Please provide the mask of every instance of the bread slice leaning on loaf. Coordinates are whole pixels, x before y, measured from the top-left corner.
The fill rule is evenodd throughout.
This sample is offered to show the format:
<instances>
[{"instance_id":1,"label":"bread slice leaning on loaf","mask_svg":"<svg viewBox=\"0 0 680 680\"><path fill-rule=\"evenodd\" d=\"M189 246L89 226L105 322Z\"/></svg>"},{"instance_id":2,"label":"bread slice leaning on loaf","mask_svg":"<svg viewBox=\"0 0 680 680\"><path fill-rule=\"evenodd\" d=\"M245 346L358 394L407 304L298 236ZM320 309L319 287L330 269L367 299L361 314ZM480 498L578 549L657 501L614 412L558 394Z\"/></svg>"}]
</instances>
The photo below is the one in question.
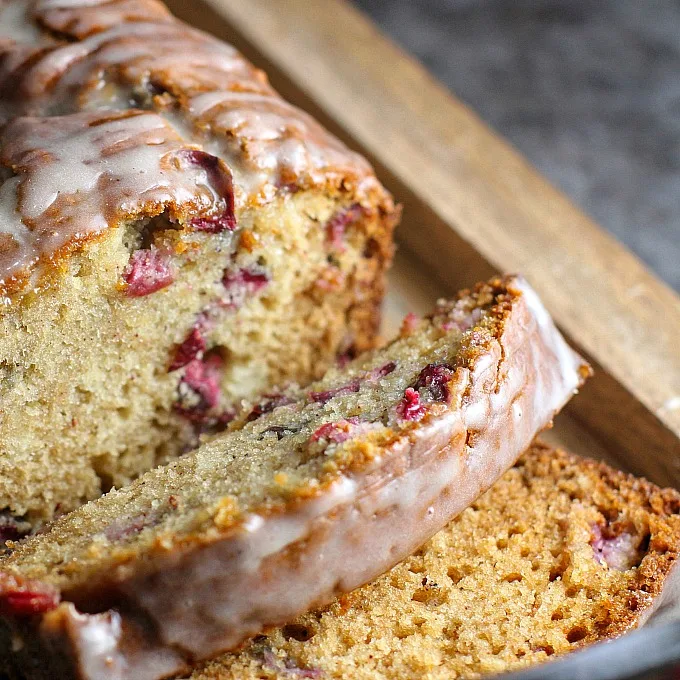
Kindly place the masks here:
<instances>
[{"instance_id":1,"label":"bread slice leaning on loaf","mask_svg":"<svg viewBox=\"0 0 680 680\"><path fill-rule=\"evenodd\" d=\"M392 259L392 234L399 212L365 160L345 147L308 115L282 100L262 74L232 47L173 18L161 3L150 0L0 0L0 540L16 536L197 446L200 436L224 429L240 402L285 381L307 382L320 378L338 356L352 356L375 346L386 269Z\"/></svg>"},{"instance_id":2,"label":"bread slice leaning on loaf","mask_svg":"<svg viewBox=\"0 0 680 680\"><path fill-rule=\"evenodd\" d=\"M610 639L638 626L677 601L677 589L680 584L680 494L608 467L537 443L492 488L413 555L374 582L251 643L240 652L225 655L195 671L190 680L236 680L314 678L321 680L447 680L484 677L537 664L599 641Z\"/></svg>"},{"instance_id":3,"label":"bread slice leaning on loaf","mask_svg":"<svg viewBox=\"0 0 680 680\"><path fill-rule=\"evenodd\" d=\"M437 306L431 317L406 324L402 336L383 349L357 359L308 388L271 395L243 416L240 426L166 466L148 472L126 488L111 492L57 521L46 532L15 544L13 553L0 562L0 606L2 610L2 662L24 670L27 678L46 678L58 667L63 678L149 680L169 676L195 661L238 646L245 639L370 581L413 551L488 488L509 467L578 388L590 370L562 339L534 291L519 277L496 278Z\"/></svg>"}]
</instances>

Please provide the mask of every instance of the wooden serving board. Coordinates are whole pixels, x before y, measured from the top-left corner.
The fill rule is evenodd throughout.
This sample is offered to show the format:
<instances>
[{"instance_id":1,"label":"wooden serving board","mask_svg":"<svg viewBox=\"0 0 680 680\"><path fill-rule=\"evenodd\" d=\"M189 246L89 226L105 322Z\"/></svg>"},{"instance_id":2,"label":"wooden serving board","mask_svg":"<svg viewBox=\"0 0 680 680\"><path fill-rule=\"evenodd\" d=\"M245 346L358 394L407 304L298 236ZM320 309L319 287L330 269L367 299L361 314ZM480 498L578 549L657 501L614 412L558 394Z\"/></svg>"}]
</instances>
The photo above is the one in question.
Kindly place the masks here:
<instances>
[{"instance_id":1,"label":"wooden serving board","mask_svg":"<svg viewBox=\"0 0 680 680\"><path fill-rule=\"evenodd\" d=\"M406 311L425 312L435 300L497 272L521 271L538 291L567 338L592 362L597 374L557 419L549 438L575 452L601 458L661 484L680 487L680 298L646 269L638 259L596 225L542 178L507 142L503 141L411 59L381 34L356 8L343 0L169 0L170 9L184 20L228 40L269 73L273 84L286 98L308 110L348 143L371 159L384 183L404 206L404 218L397 234L400 249L391 278L385 325L392 330Z\"/></svg>"}]
</instances>

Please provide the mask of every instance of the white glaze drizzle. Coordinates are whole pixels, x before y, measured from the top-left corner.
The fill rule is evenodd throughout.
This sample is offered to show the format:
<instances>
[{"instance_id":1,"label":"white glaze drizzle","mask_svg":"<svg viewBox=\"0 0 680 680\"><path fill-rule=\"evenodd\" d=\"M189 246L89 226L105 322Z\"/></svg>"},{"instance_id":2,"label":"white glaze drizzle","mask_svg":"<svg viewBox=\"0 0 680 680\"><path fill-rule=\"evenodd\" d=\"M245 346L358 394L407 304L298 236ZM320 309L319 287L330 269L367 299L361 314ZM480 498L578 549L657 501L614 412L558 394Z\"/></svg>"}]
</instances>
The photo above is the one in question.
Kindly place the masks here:
<instances>
[{"instance_id":1,"label":"white glaze drizzle","mask_svg":"<svg viewBox=\"0 0 680 680\"><path fill-rule=\"evenodd\" d=\"M35 9L37 13L53 10L64 9L73 9L81 7L89 7L106 4L112 0L37 0Z\"/></svg>"},{"instance_id":2,"label":"white glaze drizzle","mask_svg":"<svg viewBox=\"0 0 680 680\"><path fill-rule=\"evenodd\" d=\"M0 0L0 39L7 38L20 43L31 43L36 44L42 42L44 38L43 34L37 26L30 20L29 16L30 4L25 0Z\"/></svg>"},{"instance_id":3,"label":"white glaze drizzle","mask_svg":"<svg viewBox=\"0 0 680 680\"><path fill-rule=\"evenodd\" d=\"M62 116L51 121L54 126L69 126L70 113L91 110L125 110L135 106L154 109L178 135L226 161L234 177L234 196L237 208L273 199L281 185L325 183L352 176L359 196L378 187L370 166L325 131L312 118L281 100L267 84L266 78L232 48L167 16L162 5L124 0L38 0L32 13L53 29L91 37L30 55L24 46L0 41L3 57L0 84L10 88L0 100L0 124L19 115ZM14 242L12 258L0 246L0 281L8 281L42 258L49 258L70 238L106 228L109 215L93 208L98 180L97 171L88 166L96 155L96 135L90 141L68 142L77 151L68 162L62 157L57 165L48 153L44 170L35 162L31 166L32 177L20 185L31 196L21 196L18 204L24 221L38 221L46 205L60 207L54 195L86 190L89 204L84 206L89 227L73 213L66 216L66 223L82 222L77 228L55 228L56 216L48 223L19 225L15 219L0 223L0 234L8 234ZM177 186L162 184L175 201L197 200L178 173L171 173ZM116 156L117 169L109 158L105 170L122 179L124 172L137 170ZM165 89L174 93L170 98L154 96ZM37 36L41 33L23 16L19 22L31 26ZM44 188L32 189L32 185L47 180ZM89 144L91 154L78 153ZM11 204L6 210L12 216Z\"/></svg>"},{"instance_id":4,"label":"white glaze drizzle","mask_svg":"<svg viewBox=\"0 0 680 680\"><path fill-rule=\"evenodd\" d=\"M13 273L28 266L47 251L60 249L70 241L105 229L117 220L134 217L148 206L166 206L177 215L189 206L199 214L222 207L223 201L204 168L188 162L181 153L192 148L184 143L161 117L153 112L120 117L89 113L77 114L61 119L23 118L10 123L0 136L3 161L15 169L18 175L5 181L0 188L3 212L3 232L13 239L16 246L7 253L0 252L0 271ZM12 200L13 191L19 196L18 210L22 220L17 220L16 197Z\"/></svg>"}]
</instances>

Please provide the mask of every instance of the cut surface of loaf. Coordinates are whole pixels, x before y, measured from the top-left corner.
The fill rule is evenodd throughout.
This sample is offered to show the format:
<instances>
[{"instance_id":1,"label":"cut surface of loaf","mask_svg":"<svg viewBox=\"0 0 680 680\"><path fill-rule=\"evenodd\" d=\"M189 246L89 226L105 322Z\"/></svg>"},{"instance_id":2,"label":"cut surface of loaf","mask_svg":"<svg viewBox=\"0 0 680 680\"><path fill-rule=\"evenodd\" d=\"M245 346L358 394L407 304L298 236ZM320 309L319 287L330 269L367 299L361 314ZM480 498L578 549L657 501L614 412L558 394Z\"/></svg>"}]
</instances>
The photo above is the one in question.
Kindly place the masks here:
<instances>
[{"instance_id":1,"label":"cut surface of loaf","mask_svg":"<svg viewBox=\"0 0 680 680\"><path fill-rule=\"evenodd\" d=\"M27 677L49 677L50 669L64 665L63 678L160 678L182 669L190 662L234 647L266 627L284 622L378 576L414 550L489 487L505 471L576 390L588 373L588 367L564 342L532 289L519 277L505 277L461 293L455 301L439 303L431 317L406 325L401 336L383 349L361 357L309 387L271 395L254 405L225 433L169 465L148 472L126 488L112 492L53 523L46 532L12 545L12 553L0 562L0 608L4 614L1 657L4 663L29 671Z\"/></svg>"},{"instance_id":2,"label":"cut surface of loaf","mask_svg":"<svg viewBox=\"0 0 680 680\"><path fill-rule=\"evenodd\" d=\"M202 434L218 431L232 418L236 404L277 384L318 379L337 356L351 356L374 346L397 209L365 160L342 145L311 118L279 98L260 71L229 46L174 19L161 4L151 0L0 0L0 514L0 538L14 538L27 528L66 511L196 446Z\"/></svg>"},{"instance_id":3,"label":"cut surface of loaf","mask_svg":"<svg viewBox=\"0 0 680 680\"><path fill-rule=\"evenodd\" d=\"M372 583L257 640L239 653L228 654L192 673L191 680L245 680L271 678L313 678L333 680L402 680L476 678L540 663L590 643L615 637L645 621L677 584L677 561L680 550L680 494L601 465L537 443L483 496L416 553Z\"/></svg>"}]
</instances>

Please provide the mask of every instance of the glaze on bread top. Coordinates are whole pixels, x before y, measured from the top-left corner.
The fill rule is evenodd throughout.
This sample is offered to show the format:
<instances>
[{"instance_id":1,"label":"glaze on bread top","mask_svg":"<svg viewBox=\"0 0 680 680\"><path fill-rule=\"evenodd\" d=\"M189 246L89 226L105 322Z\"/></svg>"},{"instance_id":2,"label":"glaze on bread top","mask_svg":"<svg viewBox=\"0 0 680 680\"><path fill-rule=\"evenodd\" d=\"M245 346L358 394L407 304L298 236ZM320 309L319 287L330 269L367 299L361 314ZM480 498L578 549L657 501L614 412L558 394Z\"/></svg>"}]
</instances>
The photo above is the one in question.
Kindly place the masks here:
<instances>
[{"instance_id":1,"label":"glaze on bread top","mask_svg":"<svg viewBox=\"0 0 680 680\"><path fill-rule=\"evenodd\" d=\"M6 211L0 235L0 269L7 271L26 267L46 251L55 252L91 232L96 232L125 219L155 216L166 210L171 221L190 221L189 213L204 220L227 213L233 218L231 175L221 162L184 142L162 117L152 112L134 111L80 113L64 117L46 118L21 117L7 124L0 135L0 161L12 167L17 175L6 180L0 189L0 203Z\"/></svg>"},{"instance_id":2,"label":"glaze on bread top","mask_svg":"<svg viewBox=\"0 0 680 680\"><path fill-rule=\"evenodd\" d=\"M392 206L366 161L339 142L308 115L282 100L268 83L265 74L245 60L235 49L173 18L161 4L151 0L0 0L0 155L0 286L9 294L38 263L57 259L75 245L125 219L155 216L159 205L184 228L191 228L189 217L223 213L225 201L234 204L235 215L288 193L317 188L335 194L353 191L356 201ZM201 152L204 164L233 175L230 198L210 188L205 169L178 160L183 149ZM146 196L129 205L128 189L139 181ZM50 189L25 186L50 175ZM76 153L54 153L61 143ZM97 134L92 131L93 120L103 121ZM117 151L119 142L126 147L124 154ZM31 203L27 193L42 199ZM68 172L53 178L69 164ZM77 203L79 219L73 218Z\"/></svg>"}]
</instances>

